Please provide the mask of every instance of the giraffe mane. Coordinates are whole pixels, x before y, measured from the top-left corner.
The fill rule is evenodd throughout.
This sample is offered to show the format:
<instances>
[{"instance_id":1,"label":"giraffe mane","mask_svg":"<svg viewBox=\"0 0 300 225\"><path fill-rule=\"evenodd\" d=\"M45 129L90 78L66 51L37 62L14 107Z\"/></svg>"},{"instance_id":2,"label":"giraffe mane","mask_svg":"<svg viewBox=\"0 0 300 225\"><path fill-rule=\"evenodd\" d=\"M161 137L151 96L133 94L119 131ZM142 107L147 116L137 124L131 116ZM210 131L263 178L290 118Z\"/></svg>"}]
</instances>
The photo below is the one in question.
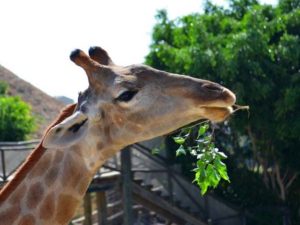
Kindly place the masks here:
<instances>
[{"instance_id":1,"label":"giraffe mane","mask_svg":"<svg viewBox=\"0 0 300 225\"><path fill-rule=\"evenodd\" d=\"M50 129L54 126L62 121L66 118L70 116L74 112L76 105L77 104L72 104L67 106L62 110L58 116L51 124L46 130L40 142L37 146L27 158L25 161L16 172L14 178L5 185L0 192L0 203L4 202L6 199L15 189L24 179L26 174L34 167L41 157L45 152L46 148L42 146L42 142L45 136Z\"/></svg>"}]
</instances>

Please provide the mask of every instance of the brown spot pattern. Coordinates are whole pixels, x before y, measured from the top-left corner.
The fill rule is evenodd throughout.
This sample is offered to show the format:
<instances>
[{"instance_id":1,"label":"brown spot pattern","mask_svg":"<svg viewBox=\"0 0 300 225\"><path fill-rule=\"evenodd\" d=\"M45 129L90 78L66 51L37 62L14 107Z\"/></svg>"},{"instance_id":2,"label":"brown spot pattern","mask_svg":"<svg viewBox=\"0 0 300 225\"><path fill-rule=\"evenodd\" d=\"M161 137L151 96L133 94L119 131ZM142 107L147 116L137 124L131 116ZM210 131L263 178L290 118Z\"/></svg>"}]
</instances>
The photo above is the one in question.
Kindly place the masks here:
<instances>
[{"instance_id":1,"label":"brown spot pattern","mask_svg":"<svg viewBox=\"0 0 300 225\"><path fill-rule=\"evenodd\" d=\"M110 128L108 125L104 127L104 136L106 139L108 143L109 141L109 144L112 140L110 132Z\"/></svg>"},{"instance_id":2,"label":"brown spot pattern","mask_svg":"<svg viewBox=\"0 0 300 225\"><path fill-rule=\"evenodd\" d=\"M97 143L97 150L98 150L102 149L104 145L102 144L104 143L101 142Z\"/></svg>"},{"instance_id":3,"label":"brown spot pattern","mask_svg":"<svg viewBox=\"0 0 300 225\"><path fill-rule=\"evenodd\" d=\"M63 159L63 158L64 155L62 151L57 150L56 155L55 153L55 157L53 163L54 164L60 163Z\"/></svg>"},{"instance_id":4,"label":"brown spot pattern","mask_svg":"<svg viewBox=\"0 0 300 225\"><path fill-rule=\"evenodd\" d=\"M51 154L47 154L43 156L38 163L34 166L32 171L30 173L29 178L33 178L39 176L41 176L49 167L52 160L52 156Z\"/></svg>"},{"instance_id":5,"label":"brown spot pattern","mask_svg":"<svg viewBox=\"0 0 300 225\"><path fill-rule=\"evenodd\" d=\"M47 195L42 204L40 210L40 218L44 220L48 220L51 219L54 214L55 208L55 202L54 193L51 193Z\"/></svg>"},{"instance_id":6,"label":"brown spot pattern","mask_svg":"<svg viewBox=\"0 0 300 225\"><path fill-rule=\"evenodd\" d=\"M78 182L77 189L77 190L80 195L84 195L87 189L90 182L90 178L88 177L84 177Z\"/></svg>"},{"instance_id":7,"label":"brown spot pattern","mask_svg":"<svg viewBox=\"0 0 300 225\"><path fill-rule=\"evenodd\" d=\"M76 163L73 156L69 154L65 159L64 164L63 175L62 182L64 186L71 186L74 182L75 176L76 178L80 175L77 175L80 173L78 168L77 167Z\"/></svg>"},{"instance_id":8,"label":"brown spot pattern","mask_svg":"<svg viewBox=\"0 0 300 225\"><path fill-rule=\"evenodd\" d=\"M80 167L76 173L75 172L72 178L71 176L70 183L71 187L75 187L82 176L84 176L81 170L85 170L85 169L81 167L81 169Z\"/></svg>"},{"instance_id":9,"label":"brown spot pattern","mask_svg":"<svg viewBox=\"0 0 300 225\"><path fill-rule=\"evenodd\" d=\"M79 145L75 145L72 147L72 151L73 151L79 155L79 156L83 156L82 155L81 149L82 150Z\"/></svg>"},{"instance_id":10,"label":"brown spot pattern","mask_svg":"<svg viewBox=\"0 0 300 225\"><path fill-rule=\"evenodd\" d=\"M51 168L47 173L45 177L45 183L48 187L52 185L56 180L58 176L60 168L57 166L55 166Z\"/></svg>"},{"instance_id":11,"label":"brown spot pattern","mask_svg":"<svg viewBox=\"0 0 300 225\"><path fill-rule=\"evenodd\" d=\"M24 196L26 192L27 187L26 186L24 183L23 185L18 187L12 195L9 201L9 203L13 204L17 204L20 203L21 200Z\"/></svg>"},{"instance_id":12,"label":"brown spot pattern","mask_svg":"<svg viewBox=\"0 0 300 225\"><path fill-rule=\"evenodd\" d=\"M74 156L73 156L69 154L65 159L64 164L63 175L62 182L64 186L75 187L79 181L86 171L87 169L80 163L75 160Z\"/></svg>"},{"instance_id":13,"label":"brown spot pattern","mask_svg":"<svg viewBox=\"0 0 300 225\"><path fill-rule=\"evenodd\" d=\"M1 225L10 225L18 219L19 214L21 210L19 205L15 205L0 213L0 217Z\"/></svg>"},{"instance_id":14,"label":"brown spot pattern","mask_svg":"<svg viewBox=\"0 0 300 225\"><path fill-rule=\"evenodd\" d=\"M35 225L35 219L33 215L29 214L27 215L25 215L21 220L18 225Z\"/></svg>"},{"instance_id":15,"label":"brown spot pattern","mask_svg":"<svg viewBox=\"0 0 300 225\"><path fill-rule=\"evenodd\" d=\"M34 208L41 202L43 195L44 191L42 186L40 182L34 183L36 184L31 185L28 191L27 200L27 205L29 209L33 209Z\"/></svg>"},{"instance_id":16,"label":"brown spot pattern","mask_svg":"<svg viewBox=\"0 0 300 225\"><path fill-rule=\"evenodd\" d=\"M63 224L67 223L71 219L74 214L76 209L79 202L77 199L69 195L63 194L61 194L58 199L59 199L58 201L55 219L59 224Z\"/></svg>"}]
</instances>

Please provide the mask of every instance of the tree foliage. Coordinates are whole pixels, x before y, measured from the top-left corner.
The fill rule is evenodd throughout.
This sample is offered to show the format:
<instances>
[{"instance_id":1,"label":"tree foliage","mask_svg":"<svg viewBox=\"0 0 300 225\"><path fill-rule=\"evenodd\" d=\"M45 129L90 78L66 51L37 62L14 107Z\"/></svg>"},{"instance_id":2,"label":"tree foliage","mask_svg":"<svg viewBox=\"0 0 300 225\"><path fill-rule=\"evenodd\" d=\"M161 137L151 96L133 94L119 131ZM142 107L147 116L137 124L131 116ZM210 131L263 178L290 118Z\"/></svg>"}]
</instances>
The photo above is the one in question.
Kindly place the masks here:
<instances>
[{"instance_id":1,"label":"tree foliage","mask_svg":"<svg viewBox=\"0 0 300 225\"><path fill-rule=\"evenodd\" d=\"M238 103L250 105L250 117L246 114L239 114L230 121L229 127L225 127L221 133L226 133L226 137L219 136L219 141L226 151L230 154L228 162L230 169L229 173L232 182L228 184L224 183L223 188L219 193L233 202L249 208L259 205L270 205L283 207L290 210L283 219L287 220L290 212L293 221L300 221L298 211L300 207L300 182L299 177L300 165L299 161L300 155L300 59L300 0L280 0L278 6L261 5L255 0L230 0L230 7L226 9L207 2L203 14L192 14L173 20L168 19L166 11L160 11L157 15L157 23L153 30L153 39L149 53L146 58L146 63L163 70L208 79L225 85L237 94ZM273 223L280 223L280 219Z\"/></svg>"},{"instance_id":2,"label":"tree foliage","mask_svg":"<svg viewBox=\"0 0 300 225\"><path fill-rule=\"evenodd\" d=\"M33 131L35 127L35 123L33 118L31 114L31 109L29 105L22 101L19 97L11 96L6 95L8 85L1 82L0 85L0 141L20 141L25 140L28 135Z\"/></svg>"}]
</instances>

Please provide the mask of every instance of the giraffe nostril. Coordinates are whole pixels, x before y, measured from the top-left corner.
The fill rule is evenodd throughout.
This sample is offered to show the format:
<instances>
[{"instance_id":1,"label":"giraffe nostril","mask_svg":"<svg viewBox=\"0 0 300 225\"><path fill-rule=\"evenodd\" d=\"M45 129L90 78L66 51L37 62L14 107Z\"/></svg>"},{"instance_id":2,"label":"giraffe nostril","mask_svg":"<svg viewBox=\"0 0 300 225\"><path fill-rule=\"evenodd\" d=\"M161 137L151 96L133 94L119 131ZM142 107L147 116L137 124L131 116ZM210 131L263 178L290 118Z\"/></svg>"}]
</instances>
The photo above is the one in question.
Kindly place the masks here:
<instances>
[{"instance_id":1,"label":"giraffe nostril","mask_svg":"<svg viewBox=\"0 0 300 225\"><path fill-rule=\"evenodd\" d=\"M219 92L223 91L223 87L219 85L215 84L205 84L201 87L203 87L209 90L214 91L219 91Z\"/></svg>"}]
</instances>

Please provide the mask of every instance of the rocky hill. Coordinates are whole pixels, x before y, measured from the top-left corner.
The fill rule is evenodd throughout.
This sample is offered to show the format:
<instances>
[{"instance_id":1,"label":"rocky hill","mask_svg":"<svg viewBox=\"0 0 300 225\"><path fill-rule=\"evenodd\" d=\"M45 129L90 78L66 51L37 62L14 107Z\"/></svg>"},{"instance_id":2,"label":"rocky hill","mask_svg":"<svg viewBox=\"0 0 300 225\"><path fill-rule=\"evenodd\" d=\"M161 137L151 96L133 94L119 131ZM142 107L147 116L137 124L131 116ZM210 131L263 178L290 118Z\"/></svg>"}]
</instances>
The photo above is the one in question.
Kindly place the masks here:
<instances>
[{"instance_id":1,"label":"rocky hill","mask_svg":"<svg viewBox=\"0 0 300 225\"><path fill-rule=\"evenodd\" d=\"M67 105L68 104L73 104L74 103L73 99L69 98L65 96L55 96L54 98L61 102L62 102L62 103Z\"/></svg>"},{"instance_id":2,"label":"rocky hill","mask_svg":"<svg viewBox=\"0 0 300 225\"><path fill-rule=\"evenodd\" d=\"M42 135L45 129L49 124L57 115L64 106L62 102L48 95L36 87L15 75L15 74L4 67L0 65L0 81L4 81L9 85L9 89L8 94L11 95L16 96L16 95L21 97L23 101L27 102L32 108L32 112L35 117L38 124L37 132L33 135L33 138L40 138Z\"/></svg>"}]
</instances>

